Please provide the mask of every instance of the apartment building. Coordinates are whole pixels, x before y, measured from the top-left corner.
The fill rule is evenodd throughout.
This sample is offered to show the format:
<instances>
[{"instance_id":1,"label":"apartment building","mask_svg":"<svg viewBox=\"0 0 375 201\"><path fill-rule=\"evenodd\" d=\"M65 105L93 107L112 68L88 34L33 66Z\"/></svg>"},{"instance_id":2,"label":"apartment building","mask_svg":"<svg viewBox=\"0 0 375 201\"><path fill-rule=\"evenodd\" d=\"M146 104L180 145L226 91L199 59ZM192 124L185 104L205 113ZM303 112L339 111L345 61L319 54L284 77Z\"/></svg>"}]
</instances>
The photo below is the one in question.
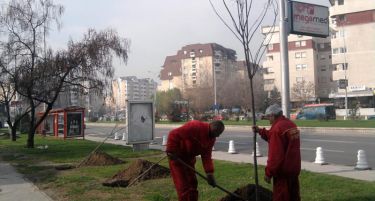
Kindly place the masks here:
<instances>
[{"instance_id":1,"label":"apartment building","mask_svg":"<svg viewBox=\"0 0 375 201\"><path fill-rule=\"evenodd\" d=\"M375 86L375 0L331 0L332 5L330 9L332 33L331 39L332 53L332 62L333 80L337 82L340 80L347 80L348 83L345 96L345 86L336 87L334 91L330 94L330 98L334 99L337 106L344 109L344 98L348 97L349 109L354 102L359 103L361 108L372 108L372 114L375 114L374 110L375 106L374 100ZM362 110L361 115L366 115L369 111Z\"/></svg>"},{"instance_id":2,"label":"apartment building","mask_svg":"<svg viewBox=\"0 0 375 201\"><path fill-rule=\"evenodd\" d=\"M331 49L330 38L321 38L290 34L288 37L289 74L290 84L290 96L292 105L302 100L293 92L293 88L297 85L302 89L301 93L309 93L310 95L305 101L309 102L322 101L327 100L331 92L336 86L332 79L332 69L330 68L331 60ZM262 32L270 41L267 49L265 62L263 62L264 74L264 88L269 94L275 87L281 92L280 40L279 35L279 26L272 29L269 27L263 27ZM300 86L304 84L312 86L307 89L308 86Z\"/></svg>"},{"instance_id":3,"label":"apartment building","mask_svg":"<svg viewBox=\"0 0 375 201\"><path fill-rule=\"evenodd\" d=\"M125 77L121 77L117 79L112 81L112 89L113 103L112 107L117 111L122 111L126 109L126 100L152 100L152 98L155 94L157 86L157 83L153 79L147 78L139 79L134 76L129 76Z\"/></svg>"},{"instance_id":4,"label":"apartment building","mask_svg":"<svg viewBox=\"0 0 375 201\"><path fill-rule=\"evenodd\" d=\"M218 87L229 75L230 77L235 70L236 58L236 53L234 50L226 48L216 43L210 43L206 44L195 44L187 45L181 48L176 55L166 57L163 68L160 73L161 85L160 90L167 90L173 88L179 88L183 93L189 89L206 87L207 88L213 88L216 83Z\"/></svg>"}]
</instances>

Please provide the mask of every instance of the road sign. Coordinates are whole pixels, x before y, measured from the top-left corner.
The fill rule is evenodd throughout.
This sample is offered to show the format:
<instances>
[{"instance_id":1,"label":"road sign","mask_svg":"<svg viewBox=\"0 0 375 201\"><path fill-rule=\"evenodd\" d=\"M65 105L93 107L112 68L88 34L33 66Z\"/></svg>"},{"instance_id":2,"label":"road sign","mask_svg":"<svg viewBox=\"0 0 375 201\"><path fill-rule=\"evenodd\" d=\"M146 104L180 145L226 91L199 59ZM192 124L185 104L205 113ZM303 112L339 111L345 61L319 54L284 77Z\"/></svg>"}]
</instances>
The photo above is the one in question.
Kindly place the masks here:
<instances>
[{"instance_id":1,"label":"road sign","mask_svg":"<svg viewBox=\"0 0 375 201\"><path fill-rule=\"evenodd\" d=\"M345 89L348 85L348 80L346 79L340 79L338 83L339 84L339 88L341 89Z\"/></svg>"}]
</instances>

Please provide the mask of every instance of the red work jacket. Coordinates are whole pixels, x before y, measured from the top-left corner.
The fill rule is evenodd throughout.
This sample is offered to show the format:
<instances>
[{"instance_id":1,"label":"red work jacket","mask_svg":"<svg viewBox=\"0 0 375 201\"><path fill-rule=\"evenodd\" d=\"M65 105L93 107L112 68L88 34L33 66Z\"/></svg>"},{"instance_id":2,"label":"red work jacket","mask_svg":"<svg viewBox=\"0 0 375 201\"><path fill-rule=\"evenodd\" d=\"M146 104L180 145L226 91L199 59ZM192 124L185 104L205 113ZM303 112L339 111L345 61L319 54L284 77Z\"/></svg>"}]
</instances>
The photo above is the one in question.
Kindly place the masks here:
<instances>
[{"instance_id":1,"label":"red work jacket","mask_svg":"<svg viewBox=\"0 0 375 201\"><path fill-rule=\"evenodd\" d=\"M168 136L166 151L167 152L175 154L182 159L187 158L192 158L196 156L201 155L203 166L206 173L213 173L214 171L213 163L211 158L212 152L212 147L214 146L216 139L215 137L209 137L209 124L204 122L194 120L187 123L182 126L171 131Z\"/></svg>"},{"instance_id":2,"label":"red work jacket","mask_svg":"<svg viewBox=\"0 0 375 201\"><path fill-rule=\"evenodd\" d=\"M300 172L301 168L300 143L300 135L299 131L294 123L288 119L283 116L276 118L269 131L264 128L259 131L259 133L264 140L268 141L269 145L267 165L265 171L266 175L269 177L281 177L298 176Z\"/></svg>"}]
</instances>

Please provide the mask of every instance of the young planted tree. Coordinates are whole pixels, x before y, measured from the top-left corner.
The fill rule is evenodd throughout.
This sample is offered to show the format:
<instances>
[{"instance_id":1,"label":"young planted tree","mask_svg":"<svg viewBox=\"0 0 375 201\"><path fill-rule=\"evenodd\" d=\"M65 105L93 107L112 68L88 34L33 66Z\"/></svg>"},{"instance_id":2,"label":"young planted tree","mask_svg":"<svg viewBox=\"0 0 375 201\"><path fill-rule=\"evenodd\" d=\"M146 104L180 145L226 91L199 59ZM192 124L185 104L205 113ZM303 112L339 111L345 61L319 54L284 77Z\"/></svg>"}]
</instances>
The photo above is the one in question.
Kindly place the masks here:
<instances>
[{"instance_id":1,"label":"young planted tree","mask_svg":"<svg viewBox=\"0 0 375 201\"><path fill-rule=\"evenodd\" d=\"M272 26L268 29L268 33L266 36L273 32L278 10L277 2L274 0L265 0L263 6L258 7L260 1L246 0L238 0L234 1L230 0L222 0L223 6L227 17L219 13L218 7L213 4L211 0L209 0L214 11L227 28L231 31L241 44L243 48L248 76L250 83L251 103L254 103L254 84L253 79L259 68L261 60L271 38L269 37L260 39L255 36L261 34L261 26L267 18L267 16L271 16ZM256 200L258 200L258 178L256 154L254 154L254 169L256 188ZM256 126L255 113L255 105L252 104L253 126ZM253 136L253 141L254 153L256 153L256 134L254 131Z\"/></svg>"}]
</instances>

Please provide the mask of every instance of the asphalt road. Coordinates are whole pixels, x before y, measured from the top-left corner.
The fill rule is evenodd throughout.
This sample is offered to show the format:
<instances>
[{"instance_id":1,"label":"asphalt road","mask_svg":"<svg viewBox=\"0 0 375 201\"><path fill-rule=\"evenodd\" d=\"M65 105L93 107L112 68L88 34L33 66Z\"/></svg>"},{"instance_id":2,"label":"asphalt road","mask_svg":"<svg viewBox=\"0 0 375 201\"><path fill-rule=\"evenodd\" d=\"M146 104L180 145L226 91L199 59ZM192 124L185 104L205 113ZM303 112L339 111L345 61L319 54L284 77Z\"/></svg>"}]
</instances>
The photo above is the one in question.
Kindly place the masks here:
<instances>
[{"instance_id":1,"label":"asphalt road","mask_svg":"<svg viewBox=\"0 0 375 201\"><path fill-rule=\"evenodd\" d=\"M367 160L370 167L375 168L375 133L364 133L340 130L325 133L324 131L320 132L303 132L301 135L301 152L303 161L309 161L313 162L315 159L317 147L322 147L324 151L324 158L327 163L351 166L355 166L357 161L357 152L360 148L366 152ZM228 151L230 139L234 141L236 151L240 153L246 153L251 154L253 149L253 135L248 128L232 127L228 127L222 135L217 140L215 146L215 150L222 151ZM104 126L88 125L86 131L87 135L99 136L104 137L109 134L114 126ZM161 144L163 135L168 135L168 132L172 129L171 127L155 128L155 142ZM257 136L257 140L262 154L267 156L267 143ZM119 133L124 133L122 129Z\"/></svg>"}]
</instances>

